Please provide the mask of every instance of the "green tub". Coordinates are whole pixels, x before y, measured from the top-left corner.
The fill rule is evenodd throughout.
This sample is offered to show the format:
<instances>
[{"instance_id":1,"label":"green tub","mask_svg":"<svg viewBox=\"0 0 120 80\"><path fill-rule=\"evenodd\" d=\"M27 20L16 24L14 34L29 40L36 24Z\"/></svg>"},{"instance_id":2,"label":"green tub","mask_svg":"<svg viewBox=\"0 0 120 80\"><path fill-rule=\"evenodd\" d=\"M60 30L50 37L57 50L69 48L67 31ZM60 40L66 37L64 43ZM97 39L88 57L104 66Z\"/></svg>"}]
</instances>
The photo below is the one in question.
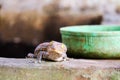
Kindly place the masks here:
<instances>
[{"instance_id":1,"label":"green tub","mask_svg":"<svg viewBox=\"0 0 120 80\"><path fill-rule=\"evenodd\" d=\"M69 54L67 55L71 57L82 58L80 57L85 58L109 58L120 59L120 25L117 25L113 26L115 25L110 26L106 25L102 26L104 25L87 25L83 26L72 26L64 27L60 28L60 31L62 35L62 42L67 45L68 50L67 54Z\"/></svg>"}]
</instances>

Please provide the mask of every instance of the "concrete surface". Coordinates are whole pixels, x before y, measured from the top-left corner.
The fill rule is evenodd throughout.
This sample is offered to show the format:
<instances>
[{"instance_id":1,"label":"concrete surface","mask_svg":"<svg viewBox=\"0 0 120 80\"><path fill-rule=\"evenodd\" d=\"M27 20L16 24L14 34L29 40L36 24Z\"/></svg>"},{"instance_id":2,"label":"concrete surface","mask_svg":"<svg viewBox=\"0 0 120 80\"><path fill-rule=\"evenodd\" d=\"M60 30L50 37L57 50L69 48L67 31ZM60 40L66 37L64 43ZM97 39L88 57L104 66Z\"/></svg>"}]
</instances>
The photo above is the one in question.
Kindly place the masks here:
<instances>
[{"instance_id":1,"label":"concrete surface","mask_svg":"<svg viewBox=\"0 0 120 80\"><path fill-rule=\"evenodd\" d=\"M69 61L59 62L42 61L42 64L34 63L35 59L24 59L6 58L0 58L0 80L120 80L120 60L99 60L81 59L70 59Z\"/></svg>"}]
</instances>

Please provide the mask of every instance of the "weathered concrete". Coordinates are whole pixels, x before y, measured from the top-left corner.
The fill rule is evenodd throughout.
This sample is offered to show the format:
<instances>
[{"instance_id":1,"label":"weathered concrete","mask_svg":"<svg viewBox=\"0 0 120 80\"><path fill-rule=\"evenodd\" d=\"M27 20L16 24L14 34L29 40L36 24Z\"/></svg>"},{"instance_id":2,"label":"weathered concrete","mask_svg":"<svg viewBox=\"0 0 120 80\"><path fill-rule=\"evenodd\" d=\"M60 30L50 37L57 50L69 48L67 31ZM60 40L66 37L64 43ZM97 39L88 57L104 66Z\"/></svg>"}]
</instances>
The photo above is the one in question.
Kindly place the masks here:
<instances>
[{"instance_id":1,"label":"weathered concrete","mask_svg":"<svg viewBox=\"0 0 120 80\"><path fill-rule=\"evenodd\" d=\"M18 59L10 58L12 59L4 58L0 58L0 80L120 80L120 60L96 60L74 59L70 59L70 61L60 62L54 62L46 61L42 61L42 64L33 63L35 59Z\"/></svg>"}]
</instances>

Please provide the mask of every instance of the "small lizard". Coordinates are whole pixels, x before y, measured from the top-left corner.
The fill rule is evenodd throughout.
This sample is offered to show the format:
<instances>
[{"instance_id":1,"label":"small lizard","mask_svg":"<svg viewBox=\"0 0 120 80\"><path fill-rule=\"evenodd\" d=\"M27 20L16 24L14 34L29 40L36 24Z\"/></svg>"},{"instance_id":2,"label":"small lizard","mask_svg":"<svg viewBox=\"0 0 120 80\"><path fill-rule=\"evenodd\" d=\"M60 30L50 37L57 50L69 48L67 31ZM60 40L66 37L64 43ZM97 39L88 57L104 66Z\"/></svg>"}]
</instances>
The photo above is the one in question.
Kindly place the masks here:
<instances>
[{"instance_id":1,"label":"small lizard","mask_svg":"<svg viewBox=\"0 0 120 80\"><path fill-rule=\"evenodd\" d=\"M65 44L55 41L50 41L52 42L45 42L38 45L35 49L34 54L30 53L28 53L27 57L33 58L37 58L38 63L41 63L42 58L50 60L59 62L60 61L64 61L68 60L68 58L66 54L67 50L67 48Z\"/></svg>"}]
</instances>

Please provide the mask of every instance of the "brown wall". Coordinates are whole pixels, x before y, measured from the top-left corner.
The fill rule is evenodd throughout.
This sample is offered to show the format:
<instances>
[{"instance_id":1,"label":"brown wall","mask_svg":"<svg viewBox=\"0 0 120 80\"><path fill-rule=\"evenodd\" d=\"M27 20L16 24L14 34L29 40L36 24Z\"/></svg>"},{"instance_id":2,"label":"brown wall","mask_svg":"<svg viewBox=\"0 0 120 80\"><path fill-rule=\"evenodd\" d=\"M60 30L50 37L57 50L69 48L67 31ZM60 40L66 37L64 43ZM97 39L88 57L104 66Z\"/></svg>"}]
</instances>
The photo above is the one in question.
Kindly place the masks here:
<instances>
[{"instance_id":1,"label":"brown wall","mask_svg":"<svg viewBox=\"0 0 120 80\"><path fill-rule=\"evenodd\" d=\"M60 29L60 27L71 25L90 24L100 24L102 20L102 16L101 12L100 12L93 8L94 9L82 9L74 10L72 7L72 5L65 7L67 6L61 5L61 0L54 1L54 0L49 1L49 2L46 0L45 1L41 0L38 1L36 0L32 2L32 0L29 1L29 0L22 1L18 0L15 1L11 0L1 0L0 19L0 37L2 41L7 42L11 42L11 41L16 43L20 42L24 42L30 44L38 45L40 42L53 40L61 41L59 29ZM77 9L77 6L76 7Z\"/></svg>"}]
</instances>

